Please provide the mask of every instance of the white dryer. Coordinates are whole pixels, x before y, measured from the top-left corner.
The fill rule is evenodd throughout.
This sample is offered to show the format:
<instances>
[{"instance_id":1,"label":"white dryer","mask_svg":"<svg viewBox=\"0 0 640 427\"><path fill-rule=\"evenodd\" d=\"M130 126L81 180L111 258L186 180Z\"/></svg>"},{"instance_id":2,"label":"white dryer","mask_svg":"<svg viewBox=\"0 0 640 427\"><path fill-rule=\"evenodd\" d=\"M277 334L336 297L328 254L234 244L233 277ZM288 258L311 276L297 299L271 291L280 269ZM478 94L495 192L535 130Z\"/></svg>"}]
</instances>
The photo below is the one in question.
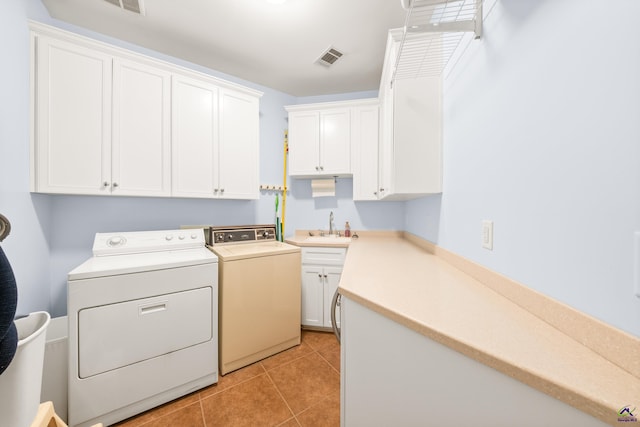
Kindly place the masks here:
<instances>
[{"instance_id":1,"label":"white dryer","mask_svg":"<svg viewBox=\"0 0 640 427\"><path fill-rule=\"evenodd\" d=\"M218 378L218 258L206 248L203 229L95 234L93 257L70 272L68 276L69 352L69 426L87 426L100 422L109 425L216 382Z\"/></svg>"}]
</instances>

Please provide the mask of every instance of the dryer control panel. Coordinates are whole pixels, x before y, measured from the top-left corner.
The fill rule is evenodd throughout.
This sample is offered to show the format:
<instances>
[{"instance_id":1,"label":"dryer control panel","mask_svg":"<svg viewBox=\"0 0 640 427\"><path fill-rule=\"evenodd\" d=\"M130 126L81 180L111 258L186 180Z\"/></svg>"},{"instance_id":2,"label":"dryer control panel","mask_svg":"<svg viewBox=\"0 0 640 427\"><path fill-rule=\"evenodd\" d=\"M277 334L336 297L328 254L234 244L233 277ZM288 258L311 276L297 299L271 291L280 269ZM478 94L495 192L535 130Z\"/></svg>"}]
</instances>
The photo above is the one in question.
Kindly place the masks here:
<instances>
[{"instance_id":1,"label":"dryer control panel","mask_svg":"<svg viewBox=\"0 0 640 427\"><path fill-rule=\"evenodd\" d=\"M93 255L98 256L119 255L135 253L141 253L188 249L196 248L205 246L205 237L203 229L183 229L181 230L169 230L130 232L96 233L93 248Z\"/></svg>"}]
</instances>

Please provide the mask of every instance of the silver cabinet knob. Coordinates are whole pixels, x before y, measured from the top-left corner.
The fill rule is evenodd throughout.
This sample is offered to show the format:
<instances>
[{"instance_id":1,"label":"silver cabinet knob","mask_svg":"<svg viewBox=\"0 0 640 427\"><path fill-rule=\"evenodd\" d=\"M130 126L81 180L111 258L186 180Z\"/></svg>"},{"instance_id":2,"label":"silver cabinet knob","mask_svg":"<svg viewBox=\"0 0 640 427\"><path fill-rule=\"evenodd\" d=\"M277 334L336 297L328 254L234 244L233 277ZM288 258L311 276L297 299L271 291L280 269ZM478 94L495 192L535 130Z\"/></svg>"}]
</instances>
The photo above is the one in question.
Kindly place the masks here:
<instances>
[{"instance_id":1,"label":"silver cabinet knob","mask_svg":"<svg viewBox=\"0 0 640 427\"><path fill-rule=\"evenodd\" d=\"M318 274L318 276L321 280L322 278L322 274Z\"/></svg>"},{"instance_id":2,"label":"silver cabinet knob","mask_svg":"<svg viewBox=\"0 0 640 427\"><path fill-rule=\"evenodd\" d=\"M322 171L323 170L323 166L320 166L320 170Z\"/></svg>"},{"instance_id":3,"label":"silver cabinet knob","mask_svg":"<svg viewBox=\"0 0 640 427\"><path fill-rule=\"evenodd\" d=\"M319 166L317 166L315 168L317 172L319 170Z\"/></svg>"},{"instance_id":4,"label":"silver cabinet knob","mask_svg":"<svg viewBox=\"0 0 640 427\"><path fill-rule=\"evenodd\" d=\"M222 193L224 193L225 189L223 188L221 188L220 191Z\"/></svg>"},{"instance_id":5,"label":"silver cabinet knob","mask_svg":"<svg viewBox=\"0 0 640 427\"><path fill-rule=\"evenodd\" d=\"M114 188L118 187L118 183L114 182L113 185Z\"/></svg>"},{"instance_id":6,"label":"silver cabinet knob","mask_svg":"<svg viewBox=\"0 0 640 427\"><path fill-rule=\"evenodd\" d=\"M108 187L109 185L109 184L106 180L103 184L103 187Z\"/></svg>"},{"instance_id":7,"label":"silver cabinet knob","mask_svg":"<svg viewBox=\"0 0 640 427\"><path fill-rule=\"evenodd\" d=\"M214 188L214 193L217 193L218 191L217 187L215 190Z\"/></svg>"}]
</instances>

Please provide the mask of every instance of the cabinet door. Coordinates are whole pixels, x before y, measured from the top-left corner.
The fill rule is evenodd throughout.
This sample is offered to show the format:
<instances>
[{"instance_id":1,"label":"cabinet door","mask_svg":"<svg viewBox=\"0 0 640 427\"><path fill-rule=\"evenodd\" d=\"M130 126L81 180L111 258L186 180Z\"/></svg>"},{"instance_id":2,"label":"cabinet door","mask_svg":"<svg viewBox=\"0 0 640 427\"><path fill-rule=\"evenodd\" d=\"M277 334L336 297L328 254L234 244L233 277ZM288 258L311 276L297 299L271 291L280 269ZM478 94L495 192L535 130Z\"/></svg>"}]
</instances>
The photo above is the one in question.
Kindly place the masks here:
<instances>
[{"instance_id":1,"label":"cabinet door","mask_svg":"<svg viewBox=\"0 0 640 427\"><path fill-rule=\"evenodd\" d=\"M170 196L170 74L159 69L128 61L115 59L113 71L113 118L112 175L112 194L119 195Z\"/></svg>"},{"instance_id":2,"label":"cabinet door","mask_svg":"<svg viewBox=\"0 0 640 427\"><path fill-rule=\"evenodd\" d=\"M351 174L351 132L350 109L332 109L320 113L320 172L323 174Z\"/></svg>"},{"instance_id":3,"label":"cabinet door","mask_svg":"<svg viewBox=\"0 0 640 427\"><path fill-rule=\"evenodd\" d=\"M324 321L323 326L328 327L332 327L331 318L331 306L333 297L338 287L342 271L342 267L324 267L323 277L324 279L324 293L323 298L324 302L323 313ZM340 322L339 311L336 311L336 321L339 328Z\"/></svg>"},{"instance_id":4,"label":"cabinet door","mask_svg":"<svg viewBox=\"0 0 640 427\"><path fill-rule=\"evenodd\" d=\"M394 151L393 189L395 193L418 194L441 193L441 139L442 117L441 107L442 103L441 87L442 83L439 77L423 77L422 78L401 80L394 84L394 110L393 129Z\"/></svg>"},{"instance_id":5,"label":"cabinet door","mask_svg":"<svg viewBox=\"0 0 640 427\"><path fill-rule=\"evenodd\" d=\"M35 107L36 121L34 139L35 148L32 187L33 191L51 193L90 194L102 194L110 189L111 111L111 57L96 51L46 37L37 37L35 75Z\"/></svg>"},{"instance_id":6,"label":"cabinet door","mask_svg":"<svg viewBox=\"0 0 640 427\"><path fill-rule=\"evenodd\" d=\"M320 166L319 150L320 138L320 114L316 111L306 111L304 112L295 112L289 114L289 171L290 175L318 175Z\"/></svg>"},{"instance_id":7,"label":"cabinet door","mask_svg":"<svg viewBox=\"0 0 640 427\"><path fill-rule=\"evenodd\" d=\"M218 159L217 147L218 123L216 118L218 111L218 91L217 87L206 82L182 76L174 75L172 79L172 196L209 198L213 197L218 188L216 163Z\"/></svg>"},{"instance_id":8,"label":"cabinet door","mask_svg":"<svg viewBox=\"0 0 640 427\"><path fill-rule=\"evenodd\" d=\"M301 313L301 324L307 326L324 327L324 285L325 281L323 276L324 272L322 267L314 266L302 266L302 290Z\"/></svg>"},{"instance_id":9,"label":"cabinet door","mask_svg":"<svg viewBox=\"0 0 640 427\"><path fill-rule=\"evenodd\" d=\"M219 157L219 197L234 199L257 199L259 195L259 101L256 97L222 88L220 92Z\"/></svg>"},{"instance_id":10,"label":"cabinet door","mask_svg":"<svg viewBox=\"0 0 640 427\"><path fill-rule=\"evenodd\" d=\"M379 163L379 175L378 182L379 186L377 196L379 198L383 198L384 196L393 192L392 184L393 168L394 152L393 148L394 144L393 124L394 120L394 113L393 90L387 82L382 89L381 100L380 123Z\"/></svg>"},{"instance_id":11,"label":"cabinet door","mask_svg":"<svg viewBox=\"0 0 640 427\"><path fill-rule=\"evenodd\" d=\"M357 107L352 110L352 161L353 183L353 197L354 201L363 200L377 200L378 188L378 156L379 134L379 109L377 105Z\"/></svg>"}]
</instances>

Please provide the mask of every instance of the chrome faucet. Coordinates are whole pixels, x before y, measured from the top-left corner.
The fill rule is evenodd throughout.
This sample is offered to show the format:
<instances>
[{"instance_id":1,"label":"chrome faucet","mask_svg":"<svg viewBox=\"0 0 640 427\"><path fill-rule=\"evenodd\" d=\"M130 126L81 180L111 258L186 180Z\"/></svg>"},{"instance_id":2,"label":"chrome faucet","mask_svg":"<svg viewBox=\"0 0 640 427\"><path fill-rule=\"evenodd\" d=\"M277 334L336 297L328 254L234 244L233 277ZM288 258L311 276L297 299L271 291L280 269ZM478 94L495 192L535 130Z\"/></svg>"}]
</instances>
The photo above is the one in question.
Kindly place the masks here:
<instances>
[{"instance_id":1,"label":"chrome faucet","mask_svg":"<svg viewBox=\"0 0 640 427\"><path fill-rule=\"evenodd\" d=\"M329 218L329 234L330 236L334 234L334 214L331 210Z\"/></svg>"}]
</instances>

